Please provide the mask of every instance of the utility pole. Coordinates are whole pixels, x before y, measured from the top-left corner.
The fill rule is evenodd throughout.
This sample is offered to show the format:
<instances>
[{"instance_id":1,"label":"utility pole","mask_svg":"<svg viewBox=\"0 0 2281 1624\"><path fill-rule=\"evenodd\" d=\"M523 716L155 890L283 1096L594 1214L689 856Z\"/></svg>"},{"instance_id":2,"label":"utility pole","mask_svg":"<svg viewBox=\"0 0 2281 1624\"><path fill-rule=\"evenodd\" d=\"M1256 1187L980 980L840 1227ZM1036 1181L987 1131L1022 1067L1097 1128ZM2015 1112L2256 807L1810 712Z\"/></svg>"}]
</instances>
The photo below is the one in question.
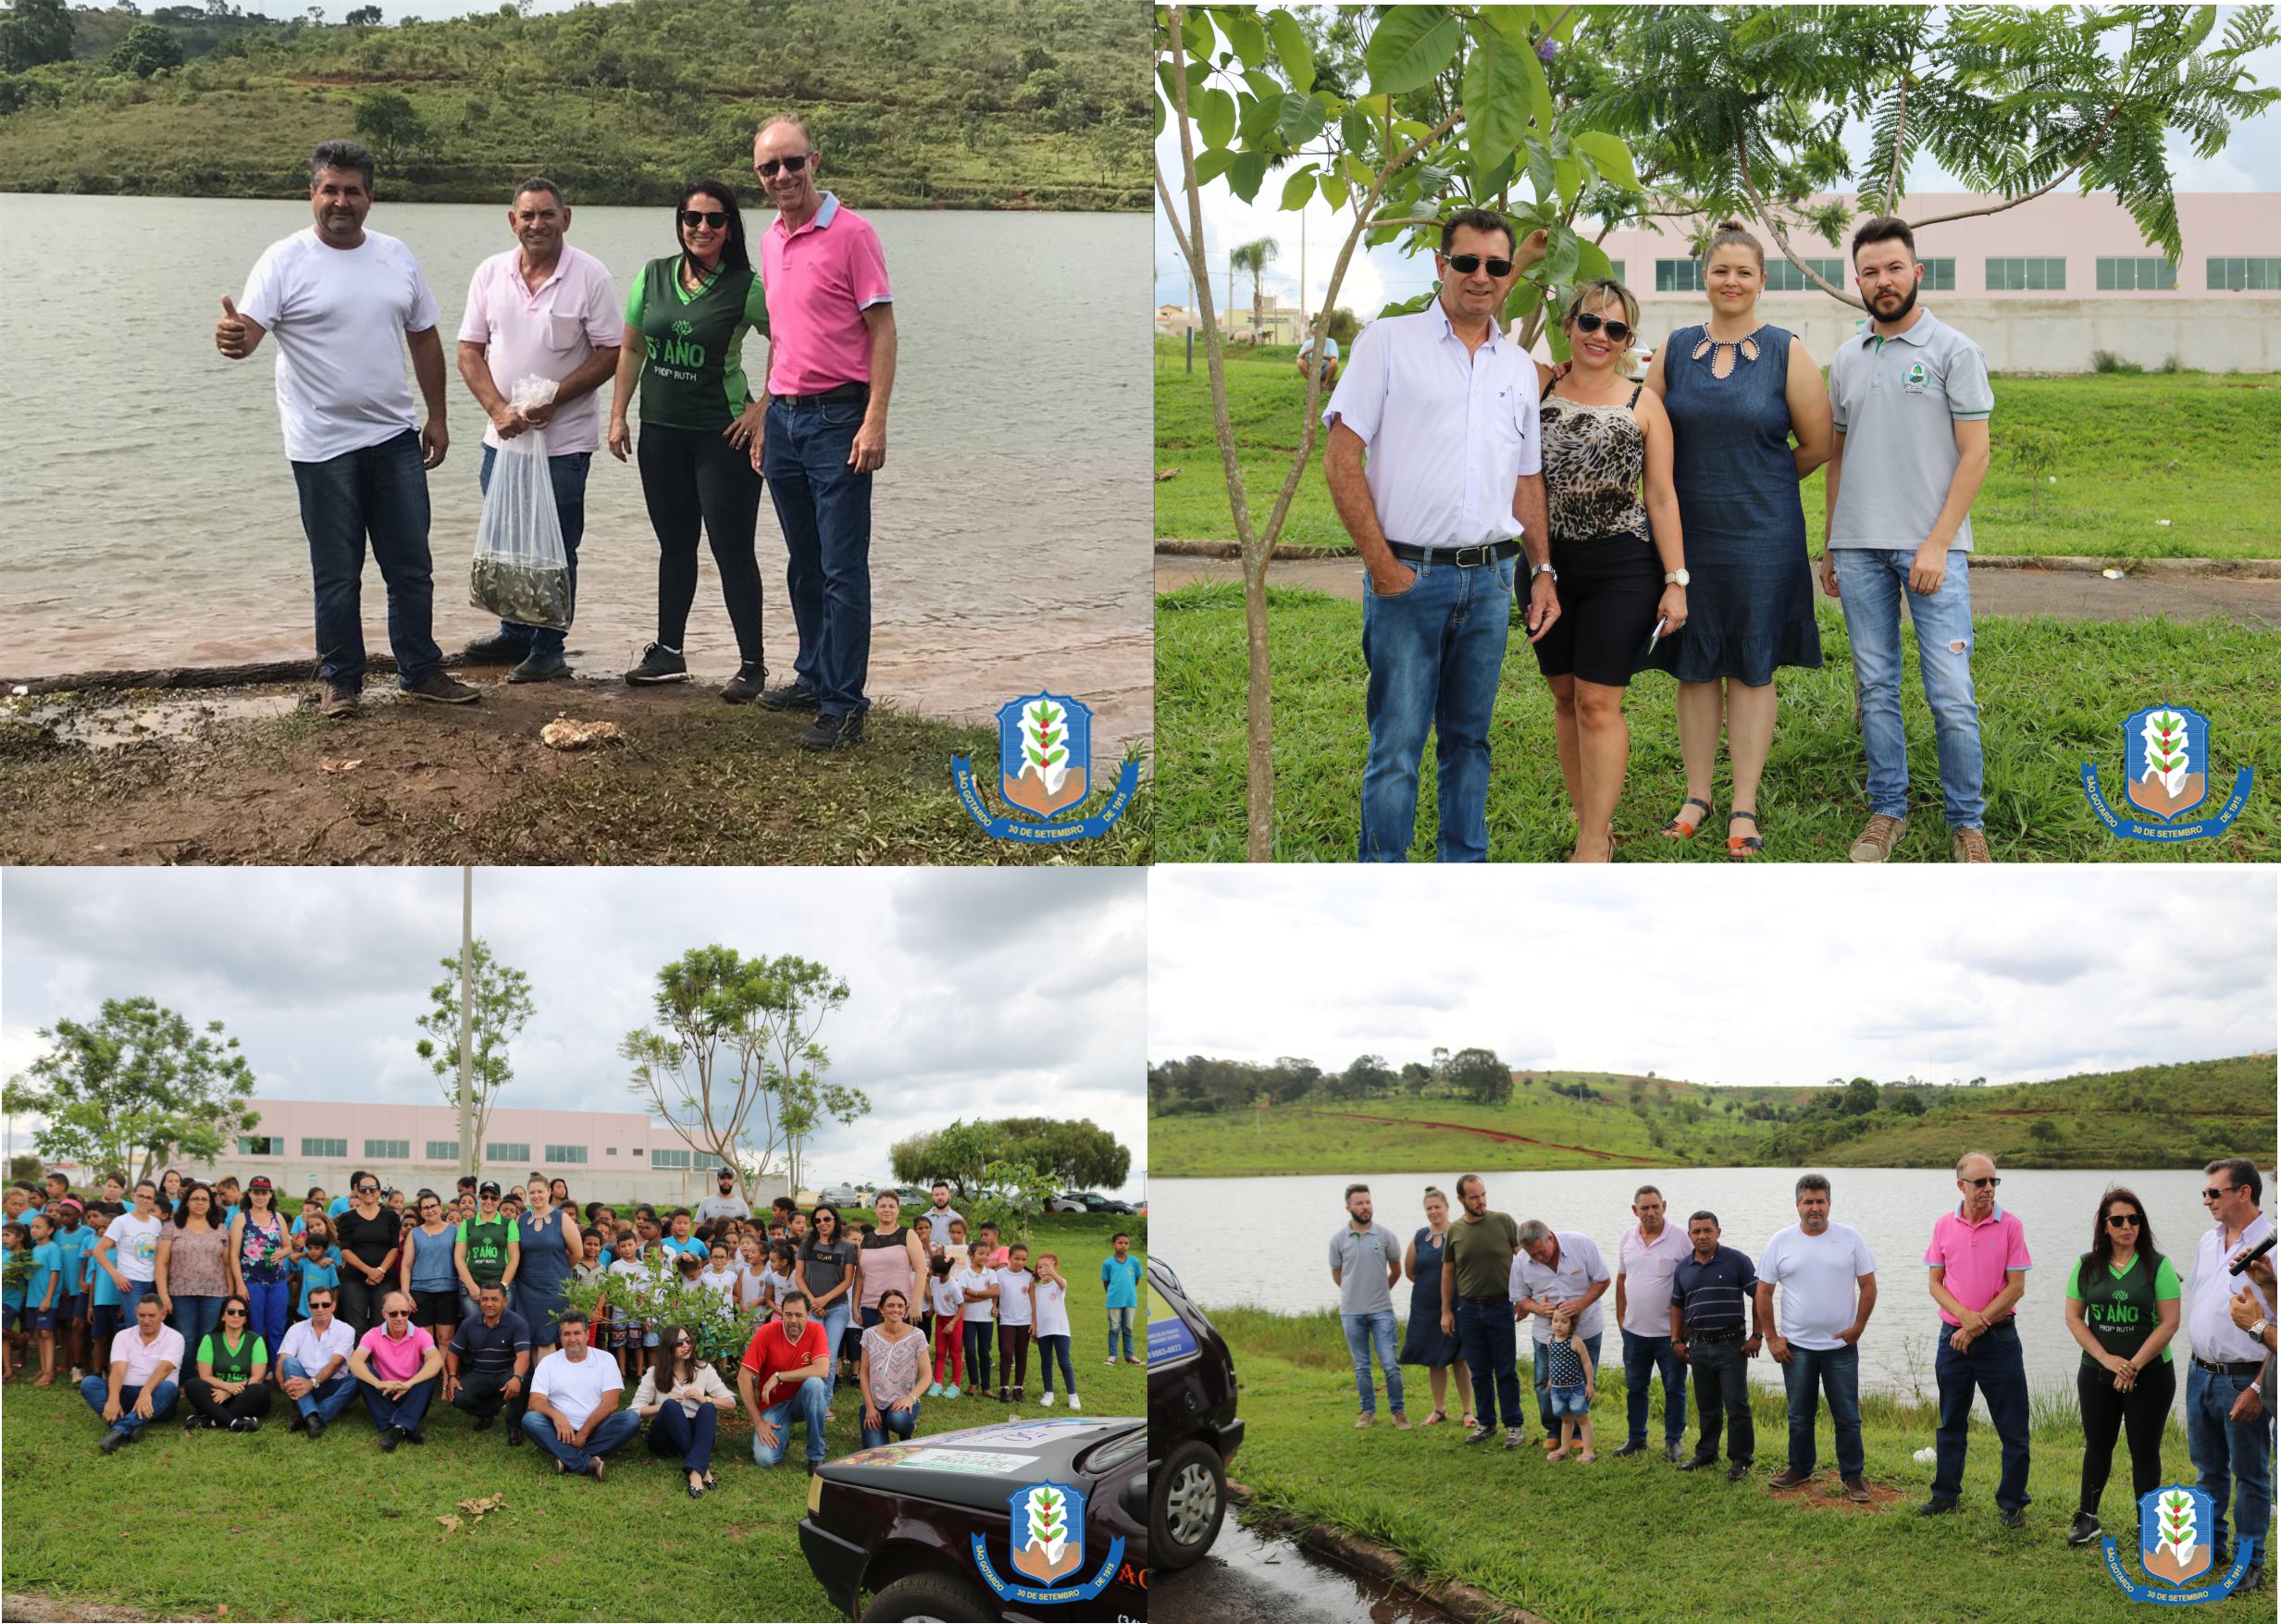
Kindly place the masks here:
<instances>
[{"instance_id":1,"label":"utility pole","mask_svg":"<svg viewBox=\"0 0 2281 1624\"><path fill-rule=\"evenodd\" d=\"M472 1110L472 865L463 865L463 930L460 961L462 1008L460 1028L460 1074L458 1101L459 1170L462 1176L474 1175L477 1170L475 1122Z\"/></svg>"}]
</instances>

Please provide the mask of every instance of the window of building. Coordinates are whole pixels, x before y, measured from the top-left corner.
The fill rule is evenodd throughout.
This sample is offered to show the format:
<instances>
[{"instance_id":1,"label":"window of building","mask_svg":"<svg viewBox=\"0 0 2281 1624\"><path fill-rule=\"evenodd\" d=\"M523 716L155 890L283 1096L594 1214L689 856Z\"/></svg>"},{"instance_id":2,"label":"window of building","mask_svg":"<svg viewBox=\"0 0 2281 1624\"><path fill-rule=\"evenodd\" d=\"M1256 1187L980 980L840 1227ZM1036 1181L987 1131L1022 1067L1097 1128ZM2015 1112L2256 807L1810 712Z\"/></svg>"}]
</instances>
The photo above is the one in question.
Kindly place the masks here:
<instances>
[{"instance_id":1,"label":"window of building","mask_svg":"<svg viewBox=\"0 0 2281 1624\"><path fill-rule=\"evenodd\" d=\"M688 1170L691 1165L691 1153L688 1150L652 1150L649 1159L653 1169L672 1169Z\"/></svg>"},{"instance_id":2,"label":"window of building","mask_svg":"<svg viewBox=\"0 0 2281 1624\"><path fill-rule=\"evenodd\" d=\"M1988 291L2064 291L2065 287L2065 260L2062 258L1990 258L1986 261Z\"/></svg>"},{"instance_id":3,"label":"window of building","mask_svg":"<svg viewBox=\"0 0 2281 1624\"><path fill-rule=\"evenodd\" d=\"M280 1136L241 1136L238 1140L239 1155L243 1156L282 1156L286 1154L285 1140Z\"/></svg>"},{"instance_id":4,"label":"window of building","mask_svg":"<svg viewBox=\"0 0 2281 1624\"><path fill-rule=\"evenodd\" d=\"M346 1159L346 1138L318 1138L304 1137L301 1142L301 1155L304 1158L316 1158L336 1159Z\"/></svg>"},{"instance_id":5,"label":"window of building","mask_svg":"<svg viewBox=\"0 0 2281 1624\"><path fill-rule=\"evenodd\" d=\"M2142 258L2100 257L2096 267L2096 287L2101 291L2145 291L2176 289L2177 282L2176 267L2168 261L2159 258Z\"/></svg>"},{"instance_id":6,"label":"window of building","mask_svg":"<svg viewBox=\"0 0 2281 1624\"><path fill-rule=\"evenodd\" d=\"M1621 283L1625 281L1626 262L1619 259L1610 261L1609 279Z\"/></svg>"},{"instance_id":7,"label":"window of building","mask_svg":"<svg viewBox=\"0 0 2281 1624\"><path fill-rule=\"evenodd\" d=\"M2208 288L2213 291L2281 290L2281 258L2266 257L2213 257L2208 260Z\"/></svg>"},{"instance_id":8,"label":"window of building","mask_svg":"<svg viewBox=\"0 0 2281 1624\"><path fill-rule=\"evenodd\" d=\"M488 1161L527 1163L530 1160L530 1144L527 1142L493 1142L487 1146L486 1154Z\"/></svg>"},{"instance_id":9,"label":"window of building","mask_svg":"<svg viewBox=\"0 0 2281 1624\"><path fill-rule=\"evenodd\" d=\"M614 1147L605 1148L605 1155L612 1157L616 1157L619 1153L618 1148Z\"/></svg>"},{"instance_id":10,"label":"window of building","mask_svg":"<svg viewBox=\"0 0 2281 1624\"><path fill-rule=\"evenodd\" d=\"M546 1145L544 1160L549 1164L586 1164L589 1160L589 1147L584 1145Z\"/></svg>"},{"instance_id":11,"label":"window of building","mask_svg":"<svg viewBox=\"0 0 2281 1624\"><path fill-rule=\"evenodd\" d=\"M1655 291L1660 292L1701 291L1705 290L1701 263L1692 258L1658 259L1655 263Z\"/></svg>"},{"instance_id":12,"label":"window of building","mask_svg":"<svg viewBox=\"0 0 2281 1624\"><path fill-rule=\"evenodd\" d=\"M1953 291L1955 287L1955 259L1952 258L1923 259L1924 273L1922 290L1929 291Z\"/></svg>"},{"instance_id":13,"label":"window of building","mask_svg":"<svg viewBox=\"0 0 2281 1624\"><path fill-rule=\"evenodd\" d=\"M426 1142L426 1159L431 1161L458 1162L459 1147L457 1141L430 1141Z\"/></svg>"},{"instance_id":14,"label":"window of building","mask_svg":"<svg viewBox=\"0 0 2281 1624\"><path fill-rule=\"evenodd\" d=\"M364 1143L364 1158L368 1160L410 1159L410 1141L368 1138Z\"/></svg>"},{"instance_id":15,"label":"window of building","mask_svg":"<svg viewBox=\"0 0 2281 1624\"><path fill-rule=\"evenodd\" d=\"M1775 292L1820 291L1798 267L1785 259L1770 259L1767 267L1766 291ZM1844 287L1844 267L1841 259L1834 258L1809 258L1805 262L1814 271L1834 285Z\"/></svg>"}]
</instances>

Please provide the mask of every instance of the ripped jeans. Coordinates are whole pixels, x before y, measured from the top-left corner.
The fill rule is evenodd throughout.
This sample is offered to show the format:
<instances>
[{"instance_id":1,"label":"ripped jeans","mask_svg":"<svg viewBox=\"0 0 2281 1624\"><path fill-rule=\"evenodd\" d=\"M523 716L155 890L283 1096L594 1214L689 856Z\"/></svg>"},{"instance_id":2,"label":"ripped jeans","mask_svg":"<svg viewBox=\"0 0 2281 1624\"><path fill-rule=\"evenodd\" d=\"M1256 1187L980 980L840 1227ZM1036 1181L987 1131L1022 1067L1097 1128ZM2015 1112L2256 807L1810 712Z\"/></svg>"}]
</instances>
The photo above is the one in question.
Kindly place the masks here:
<instances>
[{"instance_id":1,"label":"ripped jeans","mask_svg":"<svg viewBox=\"0 0 2281 1624\"><path fill-rule=\"evenodd\" d=\"M1871 812L1903 818L1908 809L1907 748L1901 704L1901 603L1904 595L1915 631L1923 682L1933 721L1944 817L1950 829L1980 828L1984 815L1983 767L1978 713L1969 664L1973 640L1966 552L1951 549L1940 590L1923 597L1906 589L1915 551L1841 547L1833 550L1842 611L1852 649L1867 770L1866 786Z\"/></svg>"}]
</instances>

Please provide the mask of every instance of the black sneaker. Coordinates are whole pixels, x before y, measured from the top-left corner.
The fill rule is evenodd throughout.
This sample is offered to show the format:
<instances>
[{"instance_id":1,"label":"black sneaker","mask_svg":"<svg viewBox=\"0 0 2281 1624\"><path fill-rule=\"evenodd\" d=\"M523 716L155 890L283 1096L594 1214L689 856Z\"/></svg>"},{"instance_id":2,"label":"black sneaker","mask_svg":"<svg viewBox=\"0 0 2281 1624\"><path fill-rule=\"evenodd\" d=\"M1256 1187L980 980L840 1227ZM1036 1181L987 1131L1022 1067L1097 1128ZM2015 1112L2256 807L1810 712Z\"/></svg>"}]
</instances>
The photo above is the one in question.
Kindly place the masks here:
<instances>
[{"instance_id":1,"label":"black sneaker","mask_svg":"<svg viewBox=\"0 0 2281 1624\"><path fill-rule=\"evenodd\" d=\"M405 1435L403 1429L397 1427L390 1427L382 1432L379 1439L379 1447L384 1452L393 1452Z\"/></svg>"},{"instance_id":2,"label":"black sneaker","mask_svg":"<svg viewBox=\"0 0 2281 1624\"><path fill-rule=\"evenodd\" d=\"M509 671L506 680L512 684L524 684L565 678L570 676L570 668L563 654L551 651L533 651Z\"/></svg>"},{"instance_id":3,"label":"black sneaker","mask_svg":"<svg viewBox=\"0 0 2281 1624\"><path fill-rule=\"evenodd\" d=\"M412 1428L405 1434L406 1440L415 1444L424 1444L428 1440L424 1425Z\"/></svg>"},{"instance_id":4,"label":"black sneaker","mask_svg":"<svg viewBox=\"0 0 2281 1624\"><path fill-rule=\"evenodd\" d=\"M2079 1546L2090 1543L2101 1538L2104 1531L2096 1515L2079 1510L2075 1516L2066 1537L2066 1543L2071 1546Z\"/></svg>"},{"instance_id":5,"label":"black sneaker","mask_svg":"<svg viewBox=\"0 0 2281 1624\"><path fill-rule=\"evenodd\" d=\"M1953 1513L1958 1506L1956 1500L1935 1497L1926 1501L1918 1507L1915 1515L1928 1518Z\"/></svg>"},{"instance_id":6,"label":"black sneaker","mask_svg":"<svg viewBox=\"0 0 2281 1624\"><path fill-rule=\"evenodd\" d=\"M254 1432L260 1430L259 1417L247 1416L235 1419L229 1423L229 1430L234 1432Z\"/></svg>"},{"instance_id":7,"label":"black sneaker","mask_svg":"<svg viewBox=\"0 0 2281 1624\"><path fill-rule=\"evenodd\" d=\"M1468 1445L1479 1444L1487 1441L1495 1435L1495 1429L1490 1426L1478 1424L1468 1432L1463 1441Z\"/></svg>"},{"instance_id":8,"label":"black sneaker","mask_svg":"<svg viewBox=\"0 0 2281 1624\"><path fill-rule=\"evenodd\" d=\"M1615 1457L1623 1458L1645 1453L1648 1446L1643 1441L1628 1441L1613 1452Z\"/></svg>"},{"instance_id":9,"label":"black sneaker","mask_svg":"<svg viewBox=\"0 0 2281 1624\"><path fill-rule=\"evenodd\" d=\"M313 1441L321 1436L326 1428L326 1422L321 1414L313 1414L307 1417L304 1432L306 1437Z\"/></svg>"},{"instance_id":10,"label":"black sneaker","mask_svg":"<svg viewBox=\"0 0 2281 1624\"><path fill-rule=\"evenodd\" d=\"M2026 1523L2025 1506L2000 1509L1999 1520L2002 1526L2011 1529L2024 1528Z\"/></svg>"},{"instance_id":11,"label":"black sneaker","mask_svg":"<svg viewBox=\"0 0 2281 1624\"><path fill-rule=\"evenodd\" d=\"M628 684L655 684L687 680L688 676L686 662L681 654L655 642L645 645L638 663L623 675Z\"/></svg>"},{"instance_id":12,"label":"black sneaker","mask_svg":"<svg viewBox=\"0 0 2281 1624\"><path fill-rule=\"evenodd\" d=\"M819 708L819 700L814 691L796 682L776 688L764 690L758 697L758 703L763 708L774 712L800 711L813 712Z\"/></svg>"},{"instance_id":13,"label":"black sneaker","mask_svg":"<svg viewBox=\"0 0 2281 1624\"><path fill-rule=\"evenodd\" d=\"M470 641L463 651L463 659L469 663L490 664L514 664L524 659L531 651L531 640L527 634L518 635L502 631Z\"/></svg>"},{"instance_id":14,"label":"black sneaker","mask_svg":"<svg viewBox=\"0 0 2281 1624\"><path fill-rule=\"evenodd\" d=\"M449 676L440 668L432 668L415 681L403 686L403 691L410 697L427 701L446 704L464 704L476 702L478 697L476 689Z\"/></svg>"},{"instance_id":15,"label":"black sneaker","mask_svg":"<svg viewBox=\"0 0 2281 1624\"><path fill-rule=\"evenodd\" d=\"M307 1419L296 1407L288 1424L290 1432L298 1433L304 1431L306 1424Z\"/></svg>"},{"instance_id":16,"label":"black sneaker","mask_svg":"<svg viewBox=\"0 0 2281 1624\"><path fill-rule=\"evenodd\" d=\"M99 1444L99 1453L107 1456L113 1454L125 1444L131 1441L132 1433L125 1430L115 1428L108 1432Z\"/></svg>"},{"instance_id":17,"label":"black sneaker","mask_svg":"<svg viewBox=\"0 0 2281 1624\"><path fill-rule=\"evenodd\" d=\"M361 707L361 685L329 681L324 687L317 707L320 715L329 719L346 718L357 714Z\"/></svg>"},{"instance_id":18,"label":"black sneaker","mask_svg":"<svg viewBox=\"0 0 2281 1624\"><path fill-rule=\"evenodd\" d=\"M762 697L764 689L765 667L759 661L746 661L741 663L738 672L720 690L720 696L725 702L736 703L750 702Z\"/></svg>"},{"instance_id":19,"label":"black sneaker","mask_svg":"<svg viewBox=\"0 0 2281 1624\"><path fill-rule=\"evenodd\" d=\"M862 713L849 713L837 716L819 715L817 720L797 737L796 741L800 748L812 751L823 751L857 745L862 741L864 727Z\"/></svg>"}]
</instances>

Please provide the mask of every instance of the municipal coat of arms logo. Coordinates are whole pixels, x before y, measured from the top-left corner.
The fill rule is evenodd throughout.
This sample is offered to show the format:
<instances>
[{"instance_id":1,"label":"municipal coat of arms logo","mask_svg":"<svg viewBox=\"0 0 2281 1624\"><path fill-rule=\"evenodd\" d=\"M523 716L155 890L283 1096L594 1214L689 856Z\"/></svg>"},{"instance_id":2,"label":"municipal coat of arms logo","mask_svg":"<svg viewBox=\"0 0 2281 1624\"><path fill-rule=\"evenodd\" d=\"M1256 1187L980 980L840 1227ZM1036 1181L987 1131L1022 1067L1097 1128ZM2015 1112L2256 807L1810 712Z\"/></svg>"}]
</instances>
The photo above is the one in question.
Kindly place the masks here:
<instances>
[{"instance_id":1,"label":"municipal coat of arms logo","mask_svg":"<svg viewBox=\"0 0 2281 1624\"><path fill-rule=\"evenodd\" d=\"M2228 1594L2246 1570L2250 1558L2243 1555L2215 1581L2203 1582L2213 1568L2214 1508L2211 1496L2197 1486L2174 1484L2150 1491L2139 1498L2138 1557L2150 1583L2141 1585L2131 1580L2114 1538L2102 1538L2102 1549L2110 1574L2131 1599L2163 1605L2182 1605L2220 1599Z\"/></svg>"},{"instance_id":2,"label":"municipal coat of arms logo","mask_svg":"<svg viewBox=\"0 0 2281 1624\"><path fill-rule=\"evenodd\" d=\"M1018 1487L1007 1496L1010 1517L1007 1535L1009 1573L1000 1574L981 1532L969 1535L977 1574L1002 1598L1030 1606L1091 1600L1110 1583L1124 1557L1123 1537L1113 1537L1102 1560L1090 1577L1080 1572L1085 1563L1085 1500L1083 1492L1070 1484L1048 1481Z\"/></svg>"},{"instance_id":3,"label":"municipal coat of arms logo","mask_svg":"<svg viewBox=\"0 0 2281 1624\"><path fill-rule=\"evenodd\" d=\"M970 815L993 837L1040 843L1087 837L1105 832L1122 812L1137 787L1138 761L1127 760L1105 809L1092 817L1070 816L1091 794L1092 709L1072 697L1042 691L1007 702L998 710L999 794L1009 806L1030 815L1027 819L996 817L987 806L969 758L954 757L954 781Z\"/></svg>"},{"instance_id":4,"label":"municipal coat of arms logo","mask_svg":"<svg viewBox=\"0 0 2281 1624\"><path fill-rule=\"evenodd\" d=\"M2121 804L2112 803L2100 785L2096 765L2085 762L2083 774L2087 795L2111 831L2124 837L2170 842L2212 837L2223 832L2240 812L2253 781L2250 768L2239 769L2223 808L2213 816L2190 818L2209 799L2212 775L2209 719L2200 713L2185 705L2155 704L2134 713L2123 724L2124 749Z\"/></svg>"}]
</instances>

